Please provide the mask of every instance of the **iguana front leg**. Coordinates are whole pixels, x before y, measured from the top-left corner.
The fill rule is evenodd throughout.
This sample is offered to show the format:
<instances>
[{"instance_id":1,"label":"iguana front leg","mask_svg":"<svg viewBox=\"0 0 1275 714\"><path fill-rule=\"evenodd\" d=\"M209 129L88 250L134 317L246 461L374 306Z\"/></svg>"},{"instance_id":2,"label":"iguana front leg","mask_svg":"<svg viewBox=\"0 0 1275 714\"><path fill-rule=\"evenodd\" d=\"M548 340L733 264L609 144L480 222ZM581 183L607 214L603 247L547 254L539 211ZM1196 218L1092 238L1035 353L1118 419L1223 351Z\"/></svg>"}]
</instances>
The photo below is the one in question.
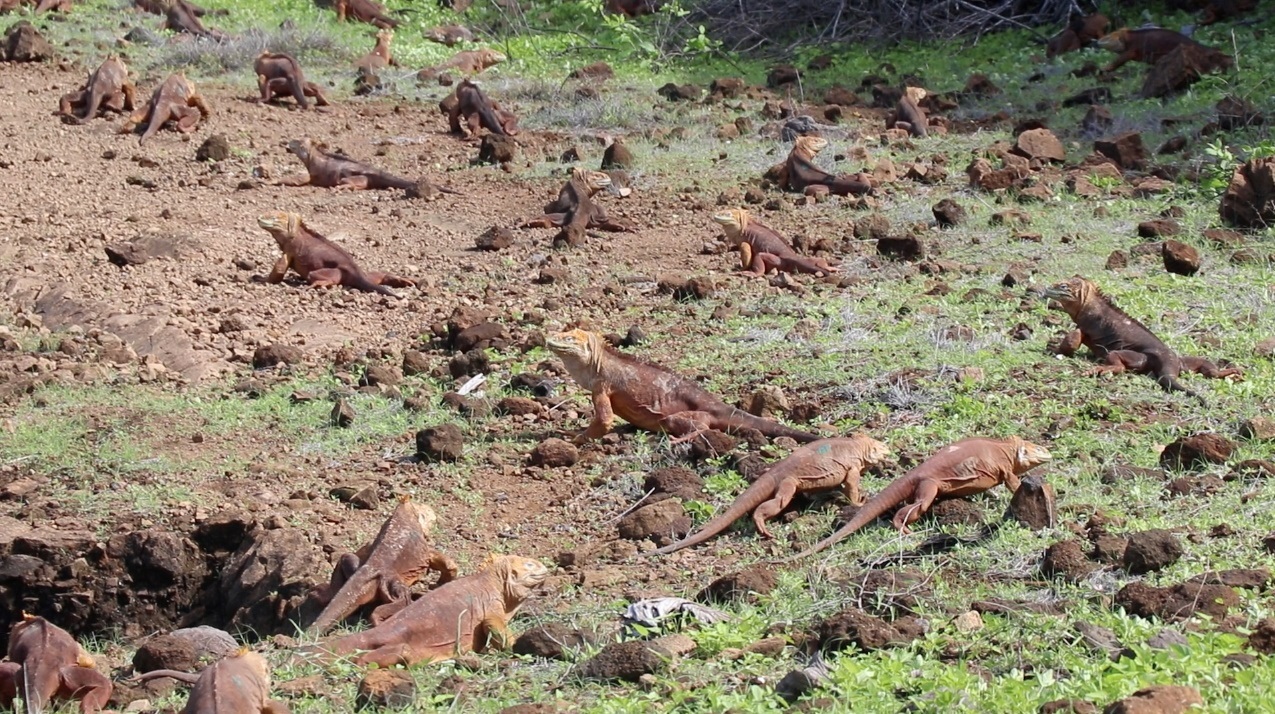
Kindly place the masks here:
<instances>
[{"instance_id":1,"label":"iguana front leg","mask_svg":"<svg viewBox=\"0 0 1275 714\"><path fill-rule=\"evenodd\" d=\"M1003 481L1006 487L1011 493L1015 493L1021 485L1021 480L1019 475L1011 471L1012 472L1007 473Z\"/></svg>"},{"instance_id":2,"label":"iguana front leg","mask_svg":"<svg viewBox=\"0 0 1275 714\"><path fill-rule=\"evenodd\" d=\"M846 478L842 483L842 491L845 497L852 505L861 506L865 504L868 499L861 492L859 485L859 479L855 477L852 472L848 472Z\"/></svg>"},{"instance_id":3,"label":"iguana front leg","mask_svg":"<svg viewBox=\"0 0 1275 714\"><path fill-rule=\"evenodd\" d=\"M288 271L290 267L291 259L286 253L277 260L266 280L268 283L277 284L281 282Z\"/></svg>"},{"instance_id":4,"label":"iguana front leg","mask_svg":"<svg viewBox=\"0 0 1275 714\"><path fill-rule=\"evenodd\" d=\"M480 651L485 651L490 649L503 650L508 649L514 640L511 632L508 627L507 621L503 613L485 616L478 626L482 633L477 639L476 644L484 644Z\"/></svg>"},{"instance_id":5,"label":"iguana front leg","mask_svg":"<svg viewBox=\"0 0 1275 714\"><path fill-rule=\"evenodd\" d=\"M104 675L93 668L81 666L66 666L60 672L60 693L69 698L80 698L79 710L84 713L98 712L105 708L112 692L112 682Z\"/></svg>"},{"instance_id":6,"label":"iguana front leg","mask_svg":"<svg viewBox=\"0 0 1275 714\"><path fill-rule=\"evenodd\" d=\"M583 434L576 437L576 442L581 444L585 441L600 438L611 431L615 417L609 394L605 389L597 389L592 396L594 415L592 421Z\"/></svg>"},{"instance_id":7,"label":"iguana front leg","mask_svg":"<svg viewBox=\"0 0 1275 714\"><path fill-rule=\"evenodd\" d=\"M1052 349L1057 354L1065 356L1071 356L1079 349L1082 344L1083 334L1080 330L1073 330L1065 335Z\"/></svg>"},{"instance_id":8,"label":"iguana front leg","mask_svg":"<svg viewBox=\"0 0 1275 714\"><path fill-rule=\"evenodd\" d=\"M334 188L341 190L367 190L369 183L369 179L366 175L356 174L342 177Z\"/></svg>"}]
</instances>

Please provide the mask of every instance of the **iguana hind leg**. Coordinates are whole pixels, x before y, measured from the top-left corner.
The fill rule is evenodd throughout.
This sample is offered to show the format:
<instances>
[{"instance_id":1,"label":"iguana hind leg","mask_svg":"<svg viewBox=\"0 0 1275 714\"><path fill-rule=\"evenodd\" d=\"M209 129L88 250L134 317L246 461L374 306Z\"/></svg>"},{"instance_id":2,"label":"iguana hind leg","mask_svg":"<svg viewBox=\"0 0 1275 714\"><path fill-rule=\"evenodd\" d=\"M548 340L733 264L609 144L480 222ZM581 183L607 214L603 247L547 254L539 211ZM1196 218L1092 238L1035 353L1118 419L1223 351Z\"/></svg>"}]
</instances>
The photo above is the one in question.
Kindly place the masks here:
<instances>
[{"instance_id":1,"label":"iguana hind leg","mask_svg":"<svg viewBox=\"0 0 1275 714\"><path fill-rule=\"evenodd\" d=\"M385 646L369 651L361 655L355 660L358 665L376 664L381 667L389 667L400 664L406 665L412 662L410 645L400 643Z\"/></svg>"},{"instance_id":2,"label":"iguana hind leg","mask_svg":"<svg viewBox=\"0 0 1275 714\"><path fill-rule=\"evenodd\" d=\"M78 666L68 666L61 670L61 681L59 693L62 697L70 699L80 699L80 711L84 714L93 714L105 708L111 695L113 686L107 677L95 669Z\"/></svg>"},{"instance_id":3,"label":"iguana hind leg","mask_svg":"<svg viewBox=\"0 0 1275 714\"><path fill-rule=\"evenodd\" d=\"M382 272L374 271L370 271L365 273L371 282L378 285L383 285L400 288L413 287L416 285L415 281L402 277Z\"/></svg>"},{"instance_id":4,"label":"iguana hind leg","mask_svg":"<svg viewBox=\"0 0 1275 714\"><path fill-rule=\"evenodd\" d=\"M528 221L520 226L520 228L560 228L566 223L566 213L550 213L539 218Z\"/></svg>"},{"instance_id":5,"label":"iguana hind leg","mask_svg":"<svg viewBox=\"0 0 1275 714\"><path fill-rule=\"evenodd\" d=\"M862 493L859 487L858 478L848 478L842 483L842 490L845 497L852 505L861 506L865 504L868 499Z\"/></svg>"},{"instance_id":6,"label":"iguana hind leg","mask_svg":"<svg viewBox=\"0 0 1275 714\"><path fill-rule=\"evenodd\" d=\"M1119 374L1128 371L1140 373L1146 370L1148 365L1147 355L1129 350L1115 350L1105 354L1103 358L1104 363L1092 368L1086 372L1087 376L1106 374L1104 373Z\"/></svg>"},{"instance_id":7,"label":"iguana hind leg","mask_svg":"<svg viewBox=\"0 0 1275 714\"><path fill-rule=\"evenodd\" d=\"M366 175L360 174L342 177L334 188L349 190L364 190L368 189L370 181Z\"/></svg>"},{"instance_id":8,"label":"iguana hind leg","mask_svg":"<svg viewBox=\"0 0 1275 714\"><path fill-rule=\"evenodd\" d=\"M340 285L342 281L342 274L339 268L324 268L310 271L306 277L307 280L312 287L332 287Z\"/></svg>"},{"instance_id":9,"label":"iguana hind leg","mask_svg":"<svg viewBox=\"0 0 1275 714\"><path fill-rule=\"evenodd\" d=\"M797 492L797 481L792 479L785 479L779 483L773 497L754 508L753 519L757 532L766 539L774 539L773 534L765 527L765 521L776 517L787 507Z\"/></svg>"},{"instance_id":10,"label":"iguana hind leg","mask_svg":"<svg viewBox=\"0 0 1275 714\"><path fill-rule=\"evenodd\" d=\"M1182 357L1181 362L1185 370L1198 373L1207 378L1223 378L1231 376L1238 376L1242 377L1243 373L1241 369L1233 367L1220 368L1209 360L1201 357Z\"/></svg>"},{"instance_id":11,"label":"iguana hind leg","mask_svg":"<svg viewBox=\"0 0 1275 714\"><path fill-rule=\"evenodd\" d=\"M938 485L934 480L924 479L919 482L911 500L897 511L892 520L893 525L903 534L907 534L911 532L908 526L920 518L930 507L938 495Z\"/></svg>"},{"instance_id":12,"label":"iguana hind leg","mask_svg":"<svg viewBox=\"0 0 1275 714\"><path fill-rule=\"evenodd\" d=\"M0 704L9 709L13 709L13 701L18 695L18 682L21 676L22 666L15 662L1 662L0 667Z\"/></svg>"}]
</instances>

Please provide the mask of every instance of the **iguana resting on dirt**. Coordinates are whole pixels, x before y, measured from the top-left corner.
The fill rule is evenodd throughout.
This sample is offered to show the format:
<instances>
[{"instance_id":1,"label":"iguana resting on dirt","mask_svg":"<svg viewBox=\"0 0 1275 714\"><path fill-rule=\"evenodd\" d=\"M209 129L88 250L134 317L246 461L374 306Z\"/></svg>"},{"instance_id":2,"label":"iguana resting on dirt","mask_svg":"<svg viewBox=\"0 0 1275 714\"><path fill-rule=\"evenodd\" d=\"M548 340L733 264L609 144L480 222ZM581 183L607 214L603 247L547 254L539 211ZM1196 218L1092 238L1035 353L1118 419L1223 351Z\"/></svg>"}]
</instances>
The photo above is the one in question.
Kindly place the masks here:
<instances>
[{"instance_id":1,"label":"iguana resting on dirt","mask_svg":"<svg viewBox=\"0 0 1275 714\"><path fill-rule=\"evenodd\" d=\"M1068 26L1053 37L1049 39L1046 45L1046 58L1049 59L1059 55L1080 49L1099 39L1106 33L1110 20L1102 13L1096 12L1087 16L1075 15L1069 21Z\"/></svg>"},{"instance_id":2,"label":"iguana resting on dirt","mask_svg":"<svg viewBox=\"0 0 1275 714\"><path fill-rule=\"evenodd\" d=\"M307 176L285 179L281 183L285 185L296 186L310 185L322 187L355 190L402 189L411 191L417 188L421 182L398 177L347 157L326 152L309 138L290 141L287 146L287 150L298 157L306 167ZM439 189L444 192L455 193L452 189Z\"/></svg>"},{"instance_id":3,"label":"iguana resting on dirt","mask_svg":"<svg viewBox=\"0 0 1275 714\"><path fill-rule=\"evenodd\" d=\"M820 258L809 258L798 255L783 236L768 227L752 219L748 211L740 207L716 213L711 218L723 228L728 243L738 246L741 257L741 266L747 273L762 276L770 269L786 272L801 272L819 275L829 274L839 270Z\"/></svg>"},{"instance_id":4,"label":"iguana resting on dirt","mask_svg":"<svg viewBox=\"0 0 1275 714\"><path fill-rule=\"evenodd\" d=\"M274 237L283 254L275 264L266 280L273 284L280 283L290 268L315 287L327 287L340 285L370 292L376 292L395 297L400 296L385 286L408 287L416 285L413 280L378 271L366 272L357 265L351 255L341 247L309 229L297 213L274 212L259 216L257 223Z\"/></svg>"},{"instance_id":5,"label":"iguana resting on dirt","mask_svg":"<svg viewBox=\"0 0 1275 714\"><path fill-rule=\"evenodd\" d=\"M1079 275L1045 289L1044 297L1057 301L1078 327L1068 334L1054 350L1059 354L1071 357L1083 344L1104 363L1089 370L1087 374L1134 372L1153 376L1165 391L1182 391L1201 400L1200 395L1180 383L1177 379L1184 370L1198 373L1208 378L1223 378L1242 375L1242 370L1232 367L1220 368L1203 357L1181 357L1145 327L1113 304L1094 283Z\"/></svg>"},{"instance_id":6,"label":"iguana resting on dirt","mask_svg":"<svg viewBox=\"0 0 1275 714\"><path fill-rule=\"evenodd\" d=\"M847 438L823 439L801 446L760 476L724 511L712 519L699 531L677 542L653 551L647 554L666 554L703 543L725 531L731 524L751 511L757 531L765 539L774 539L765 525L766 520L774 518L786 508L797 493L821 492L841 488L848 500L856 506L865 503L860 493L861 470L882 463L890 455L887 445L861 434Z\"/></svg>"},{"instance_id":7,"label":"iguana resting on dirt","mask_svg":"<svg viewBox=\"0 0 1275 714\"><path fill-rule=\"evenodd\" d=\"M461 25L455 24L436 26L426 31L423 35L424 39L452 47L461 42L473 42L476 38L469 29Z\"/></svg>"},{"instance_id":8,"label":"iguana resting on dirt","mask_svg":"<svg viewBox=\"0 0 1275 714\"><path fill-rule=\"evenodd\" d=\"M314 83L306 80L299 64L292 56L280 53L263 52L255 60L254 67L261 96L259 102L268 104L277 97L290 94L302 109L309 109L309 104L306 97L313 97L319 106L325 106L329 104L320 87Z\"/></svg>"},{"instance_id":9,"label":"iguana resting on dirt","mask_svg":"<svg viewBox=\"0 0 1275 714\"><path fill-rule=\"evenodd\" d=\"M193 131L200 120L211 113L210 107L197 92L193 83L182 74L178 73L169 76L160 86L155 89L147 103L133 113L120 128L120 133L131 133L144 122L147 126L138 143L143 143L157 132L163 126L171 121L179 132L188 133Z\"/></svg>"},{"instance_id":10,"label":"iguana resting on dirt","mask_svg":"<svg viewBox=\"0 0 1275 714\"><path fill-rule=\"evenodd\" d=\"M567 183L561 189L557 199L545 206L545 215L522 224L520 228L537 228L558 227L563 229L561 236L566 236L566 242L573 245L582 239L586 230L597 229L613 232L630 232L634 230L632 226L612 219L603 208L592 200L593 196L611 185L611 179L606 173L588 170L581 167L575 167Z\"/></svg>"},{"instance_id":11,"label":"iguana resting on dirt","mask_svg":"<svg viewBox=\"0 0 1275 714\"><path fill-rule=\"evenodd\" d=\"M196 8L185 0L176 0L167 7L163 28L178 33L184 33L197 37L210 39L217 42L221 42L229 39L229 35L217 30L206 28L200 19L202 12L196 12Z\"/></svg>"},{"instance_id":12,"label":"iguana resting on dirt","mask_svg":"<svg viewBox=\"0 0 1275 714\"><path fill-rule=\"evenodd\" d=\"M29 5L33 6L33 13L38 14L51 11L63 13L70 12L72 5L71 0L0 0L0 13L6 13L15 11L24 5Z\"/></svg>"},{"instance_id":13,"label":"iguana resting on dirt","mask_svg":"<svg viewBox=\"0 0 1275 714\"><path fill-rule=\"evenodd\" d=\"M88 78L83 89L71 92L62 96L59 103L59 114L75 124L84 124L108 110L118 113L135 110L136 88L128 79L128 69L118 55L110 55ZM77 111L83 111L82 117Z\"/></svg>"},{"instance_id":14,"label":"iguana resting on dirt","mask_svg":"<svg viewBox=\"0 0 1275 714\"><path fill-rule=\"evenodd\" d=\"M454 561L430 545L428 535L436 520L435 512L427 505L403 501L385 522L374 540L355 553L348 553L342 556L335 567L330 584L317 597L327 604L307 628L307 632L322 635L338 623L370 603L380 604L372 615L372 624L378 624L411 603L410 588L433 570L439 573L438 586L454 579L458 574L458 567Z\"/></svg>"},{"instance_id":15,"label":"iguana resting on dirt","mask_svg":"<svg viewBox=\"0 0 1275 714\"><path fill-rule=\"evenodd\" d=\"M348 17L355 20L371 24L383 29L395 28L399 22L389 16L385 7L374 0L335 0L335 8L339 22L344 22Z\"/></svg>"},{"instance_id":16,"label":"iguana resting on dirt","mask_svg":"<svg viewBox=\"0 0 1275 714\"><path fill-rule=\"evenodd\" d=\"M362 70L375 70L382 69L388 66L398 66L397 61L393 58L391 46L394 35L394 31L390 29L382 29L377 32L374 48L357 63L356 67Z\"/></svg>"},{"instance_id":17,"label":"iguana resting on dirt","mask_svg":"<svg viewBox=\"0 0 1275 714\"><path fill-rule=\"evenodd\" d=\"M480 127L485 128L493 134L513 136L517 134L517 117L510 112L500 109L498 104L489 100L476 83L464 78L457 86L455 92L455 101L451 103L448 113L449 128L452 133L464 135L461 120L463 118L470 134L476 136Z\"/></svg>"},{"instance_id":18,"label":"iguana resting on dirt","mask_svg":"<svg viewBox=\"0 0 1275 714\"><path fill-rule=\"evenodd\" d=\"M1109 74L1129 61L1135 61L1154 64L1181 45L1193 46L1206 56L1212 59L1217 67L1232 67L1234 59L1214 48L1202 44L1176 31L1159 28L1131 29L1123 27L1099 39L1096 44L1101 48L1118 54L1117 58L1102 71Z\"/></svg>"},{"instance_id":19,"label":"iguana resting on dirt","mask_svg":"<svg viewBox=\"0 0 1275 714\"><path fill-rule=\"evenodd\" d=\"M804 192L807 187L813 185L822 185L828 187L829 191L836 195L859 195L871 193L873 187L865 180L851 176L834 176L816 166L812 161L828 144L827 140L820 137L808 136L801 136L796 139L783 167L781 185L792 191Z\"/></svg>"},{"instance_id":20,"label":"iguana resting on dirt","mask_svg":"<svg viewBox=\"0 0 1275 714\"><path fill-rule=\"evenodd\" d=\"M146 12L157 15L166 15L168 10L177 0L133 0L133 6ZM209 10L195 4L189 0L180 0L192 14L201 18L208 15L219 16L227 16L230 12L225 9Z\"/></svg>"},{"instance_id":21,"label":"iguana resting on dirt","mask_svg":"<svg viewBox=\"0 0 1275 714\"><path fill-rule=\"evenodd\" d=\"M139 683L161 678L171 678L193 685L187 704L182 710L182 714L289 714L289 708L283 703L270 698L269 665L260 654L243 649L207 667L198 674L164 669L147 672L134 680Z\"/></svg>"},{"instance_id":22,"label":"iguana resting on dirt","mask_svg":"<svg viewBox=\"0 0 1275 714\"><path fill-rule=\"evenodd\" d=\"M814 546L785 560L796 560L823 550L875 520L893 508L900 506L893 518L893 524L903 535L910 532L908 525L920 518L930 507L935 500L968 496L986 491L1003 482L1011 492L1018 490L1020 475L1053 458L1046 449L1014 436L1005 439L969 438L951 444L892 483L864 504L846 525Z\"/></svg>"},{"instance_id":23,"label":"iguana resting on dirt","mask_svg":"<svg viewBox=\"0 0 1275 714\"><path fill-rule=\"evenodd\" d=\"M376 664L383 667L446 660L468 651L484 651L490 648L505 649L514 640L507 625L534 588L543 583L549 571L534 559L512 556L490 556L479 572L450 582L423 595L397 614L369 630L304 648L300 652L318 653L323 659L363 652L354 660L358 665Z\"/></svg>"},{"instance_id":24,"label":"iguana resting on dirt","mask_svg":"<svg viewBox=\"0 0 1275 714\"><path fill-rule=\"evenodd\" d=\"M789 437L803 443L815 441L820 437L748 413L728 405L696 384L662 367L627 356L609 347L600 335L579 328L547 337L546 346L560 358L575 382L591 392L594 411L593 419L585 431L576 438L577 442L600 438L611 431L616 415L638 428L671 434L676 442L689 441L705 430L733 431L754 429L769 437Z\"/></svg>"},{"instance_id":25,"label":"iguana resting on dirt","mask_svg":"<svg viewBox=\"0 0 1275 714\"><path fill-rule=\"evenodd\" d=\"M420 70L417 75L420 80L433 79L445 71L454 70L460 73L469 75L478 74L488 68L505 61L507 57L502 53L489 49L461 51L441 64Z\"/></svg>"},{"instance_id":26,"label":"iguana resting on dirt","mask_svg":"<svg viewBox=\"0 0 1275 714\"><path fill-rule=\"evenodd\" d=\"M52 701L78 699L81 714L94 714L106 706L113 689L110 679L95 669L94 661L68 632L42 618L24 613L22 621L14 625L9 634L8 661L0 662L0 704L12 711L15 697L20 697L24 703L24 711L36 713L47 711Z\"/></svg>"},{"instance_id":27,"label":"iguana resting on dirt","mask_svg":"<svg viewBox=\"0 0 1275 714\"><path fill-rule=\"evenodd\" d=\"M903 93L886 122L887 129L896 128L905 130L915 137L926 137L928 133L928 119L919 104L925 97L927 93L925 89L917 87L906 87Z\"/></svg>"}]
</instances>

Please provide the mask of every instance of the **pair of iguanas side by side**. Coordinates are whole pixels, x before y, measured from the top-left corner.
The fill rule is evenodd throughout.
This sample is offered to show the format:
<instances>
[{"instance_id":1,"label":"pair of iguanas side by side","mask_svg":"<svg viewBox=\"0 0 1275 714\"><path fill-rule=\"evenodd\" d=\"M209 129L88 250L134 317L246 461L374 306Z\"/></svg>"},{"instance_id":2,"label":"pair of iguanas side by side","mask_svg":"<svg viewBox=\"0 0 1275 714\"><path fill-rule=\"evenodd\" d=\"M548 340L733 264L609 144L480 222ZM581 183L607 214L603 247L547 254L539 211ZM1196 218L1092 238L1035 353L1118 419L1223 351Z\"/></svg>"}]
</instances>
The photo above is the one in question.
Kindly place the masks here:
<instances>
[{"instance_id":1,"label":"pair of iguanas side by side","mask_svg":"<svg viewBox=\"0 0 1275 714\"><path fill-rule=\"evenodd\" d=\"M177 130L186 133L192 132L199 121L210 114L211 110L206 102L198 93L193 83L182 74L172 74L153 91L148 100L140 107L136 106L136 87L128 80L128 69L118 55L111 55L89 76L83 89L73 91L62 96L59 102L58 113L72 123L83 124L109 111L117 113L133 111L120 129L120 133L130 133L143 124L147 125L138 143L144 143L162 127L171 122Z\"/></svg>"}]
</instances>

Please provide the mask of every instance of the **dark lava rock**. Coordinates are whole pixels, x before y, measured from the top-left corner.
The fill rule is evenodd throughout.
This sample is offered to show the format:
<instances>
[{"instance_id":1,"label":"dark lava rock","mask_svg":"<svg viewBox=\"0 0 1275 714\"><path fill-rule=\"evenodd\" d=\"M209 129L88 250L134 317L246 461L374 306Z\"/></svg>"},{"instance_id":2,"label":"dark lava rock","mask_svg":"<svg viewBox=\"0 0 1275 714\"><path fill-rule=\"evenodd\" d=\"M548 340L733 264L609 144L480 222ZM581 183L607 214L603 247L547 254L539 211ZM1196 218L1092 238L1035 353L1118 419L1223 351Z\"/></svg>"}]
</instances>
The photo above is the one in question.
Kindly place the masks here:
<instances>
[{"instance_id":1,"label":"dark lava rock","mask_svg":"<svg viewBox=\"0 0 1275 714\"><path fill-rule=\"evenodd\" d=\"M1008 510L1008 515L1034 531L1053 527L1057 524L1056 497L1053 489L1040 475L1031 475L1021 481L1020 486L1012 497Z\"/></svg>"},{"instance_id":2,"label":"dark lava rock","mask_svg":"<svg viewBox=\"0 0 1275 714\"><path fill-rule=\"evenodd\" d=\"M1198 613L1203 613L1216 620L1224 618L1230 609L1239 606L1239 596L1234 589L1221 585L1203 585L1188 582L1162 588L1152 586L1142 581L1134 581L1124 586L1115 596L1114 603L1130 614L1146 618L1157 617L1169 622L1187 619Z\"/></svg>"},{"instance_id":3,"label":"dark lava rock","mask_svg":"<svg viewBox=\"0 0 1275 714\"><path fill-rule=\"evenodd\" d=\"M198 162L219 162L230 158L232 154L230 145L226 136L222 134L212 134L197 149L195 157Z\"/></svg>"},{"instance_id":4,"label":"dark lava rock","mask_svg":"<svg viewBox=\"0 0 1275 714\"><path fill-rule=\"evenodd\" d=\"M616 680L636 682L644 675L662 672L667 666L667 659L649 647L646 641L628 641L608 645L592 658L573 667L572 674L583 679L610 681Z\"/></svg>"},{"instance_id":5,"label":"dark lava rock","mask_svg":"<svg viewBox=\"0 0 1275 714\"><path fill-rule=\"evenodd\" d=\"M378 668L369 670L360 681L357 688L356 701L358 708L399 709L412 705L417 695L417 687L414 679L409 672L403 670Z\"/></svg>"},{"instance_id":6,"label":"dark lava rock","mask_svg":"<svg viewBox=\"0 0 1275 714\"><path fill-rule=\"evenodd\" d=\"M819 622L814 629L817 640L821 649L832 651L841 650L853 645L864 651L873 651L899 645L904 641L897 629L889 623L856 609L850 608L835 614Z\"/></svg>"},{"instance_id":7,"label":"dark lava rock","mask_svg":"<svg viewBox=\"0 0 1275 714\"><path fill-rule=\"evenodd\" d=\"M1189 469L1196 466L1204 466L1210 464L1222 464L1229 460L1236 447L1232 441L1216 433L1204 432L1181 438L1167 445L1159 458L1161 466L1171 469Z\"/></svg>"},{"instance_id":8,"label":"dark lava rock","mask_svg":"<svg viewBox=\"0 0 1275 714\"><path fill-rule=\"evenodd\" d=\"M696 473L683 467L674 466L658 469L649 474L645 480L643 488L647 491L652 491L656 493L666 493L684 500L702 499L704 495L703 490L704 482Z\"/></svg>"},{"instance_id":9,"label":"dark lava rock","mask_svg":"<svg viewBox=\"0 0 1275 714\"><path fill-rule=\"evenodd\" d=\"M1247 646L1258 653L1268 655L1275 655L1275 618L1265 618L1254 628L1247 641Z\"/></svg>"},{"instance_id":10,"label":"dark lava rock","mask_svg":"<svg viewBox=\"0 0 1275 714\"><path fill-rule=\"evenodd\" d=\"M556 438L549 438L538 444L530 454L530 461L532 465L552 468L573 466L579 459L579 451L577 447L569 442Z\"/></svg>"},{"instance_id":11,"label":"dark lava rock","mask_svg":"<svg viewBox=\"0 0 1275 714\"><path fill-rule=\"evenodd\" d=\"M513 644L512 651L516 654L556 660L571 660L581 650L594 642L595 637L593 633L572 628L560 623L550 623L528 629Z\"/></svg>"},{"instance_id":12,"label":"dark lava rock","mask_svg":"<svg viewBox=\"0 0 1275 714\"><path fill-rule=\"evenodd\" d=\"M644 506L627 515L618 522L618 530L620 537L632 540L652 539L658 542L662 540L679 539L688 533L692 525L692 519L686 514L680 500L671 498Z\"/></svg>"},{"instance_id":13,"label":"dark lava rock","mask_svg":"<svg viewBox=\"0 0 1275 714\"><path fill-rule=\"evenodd\" d=\"M460 459L463 453L464 437L460 428L452 424L445 424L423 429L416 433L416 447L417 455L422 459L428 461L456 461Z\"/></svg>"},{"instance_id":14,"label":"dark lava rock","mask_svg":"<svg viewBox=\"0 0 1275 714\"><path fill-rule=\"evenodd\" d=\"M4 52L3 59L12 62L35 62L51 60L55 54L53 46L41 35L31 23L25 20L20 20L8 29L4 38Z\"/></svg>"},{"instance_id":15,"label":"dark lava rock","mask_svg":"<svg viewBox=\"0 0 1275 714\"><path fill-rule=\"evenodd\" d=\"M1038 714L1098 714L1098 709L1094 704L1085 700L1075 699L1063 699L1045 703L1038 709Z\"/></svg>"},{"instance_id":16,"label":"dark lava rock","mask_svg":"<svg viewBox=\"0 0 1275 714\"><path fill-rule=\"evenodd\" d=\"M477 161L481 164L504 164L512 162L517 159L519 148L517 142L513 137L488 133L483 136Z\"/></svg>"},{"instance_id":17,"label":"dark lava rock","mask_svg":"<svg viewBox=\"0 0 1275 714\"><path fill-rule=\"evenodd\" d=\"M1072 582L1080 582L1096 569L1096 565L1089 561L1079 541L1070 540L1055 543L1048 547L1045 552L1041 567L1042 572L1049 577L1059 577Z\"/></svg>"},{"instance_id":18,"label":"dark lava rock","mask_svg":"<svg viewBox=\"0 0 1275 714\"><path fill-rule=\"evenodd\" d=\"M1171 532L1161 529L1154 529L1130 535L1124 554L1122 563L1126 571L1136 575L1157 571L1176 563L1183 555L1183 548L1178 538Z\"/></svg>"},{"instance_id":19,"label":"dark lava rock","mask_svg":"<svg viewBox=\"0 0 1275 714\"><path fill-rule=\"evenodd\" d=\"M951 198L945 198L932 207L932 211L938 223L942 227L952 227L962 224L966 219L966 210Z\"/></svg>"},{"instance_id":20,"label":"dark lava rock","mask_svg":"<svg viewBox=\"0 0 1275 714\"><path fill-rule=\"evenodd\" d=\"M726 603L737 600L753 601L757 595L767 595L778 586L778 576L774 570L759 564L744 570L714 580L696 596L697 600L710 603Z\"/></svg>"},{"instance_id":21,"label":"dark lava rock","mask_svg":"<svg viewBox=\"0 0 1275 714\"><path fill-rule=\"evenodd\" d=\"M301 363L304 354L300 348L288 345L275 344L269 346L259 347L254 351L252 362L254 369L262 369L271 367L281 364L291 365Z\"/></svg>"},{"instance_id":22,"label":"dark lava rock","mask_svg":"<svg viewBox=\"0 0 1275 714\"><path fill-rule=\"evenodd\" d=\"M1191 711L1195 711L1204 704L1202 697L1196 689L1187 686L1163 685L1150 687L1137 691L1131 696L1112 703L1103 710L1103 714L1187 714Z\"/></svg>"},{"instance_id":23,"label":"dark lava rock","mask_svg":"<svg viewBox=\"0 0 1275 714\"><path fill-rule=\"evenodd\" d=\"M1165 240L1162 245L1162 256L1165 268L1168 272L1191 277L1199 272L1201 265L1201 258L1199 253L1194 247L1176 240Z\"/></svg>"},{"instance_id":24,"label":"dark lava rock","mask_svg":"<svg viewBox=\"0 0 1275 714\"><path fill-rule=\"evenodd\" d=\"M137 650L132 661L135 672L140 674L159 669L168 669L185 672L192 672L199 664L198 654L193 644L187 640L169 635L159 635L148 640Z\"/></svg>"}]
</instances>

